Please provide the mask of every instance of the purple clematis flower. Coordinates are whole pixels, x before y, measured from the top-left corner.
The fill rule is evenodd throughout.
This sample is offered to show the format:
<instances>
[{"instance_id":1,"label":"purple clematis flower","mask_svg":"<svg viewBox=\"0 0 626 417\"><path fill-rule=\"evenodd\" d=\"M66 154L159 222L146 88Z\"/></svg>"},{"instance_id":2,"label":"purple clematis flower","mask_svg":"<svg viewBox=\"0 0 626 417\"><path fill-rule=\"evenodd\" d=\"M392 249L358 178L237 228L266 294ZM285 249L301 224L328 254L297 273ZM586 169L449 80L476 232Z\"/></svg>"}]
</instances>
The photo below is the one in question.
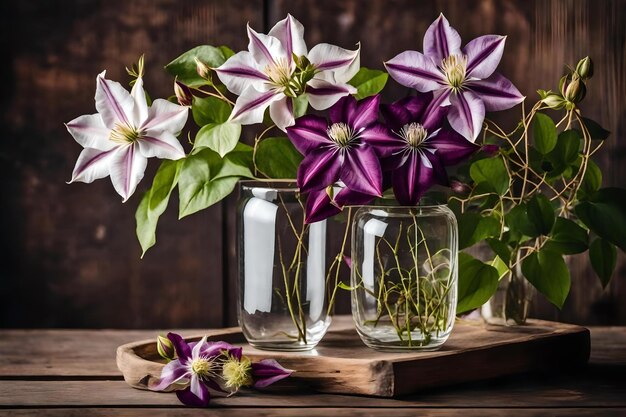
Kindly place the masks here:
<instances>
[{"instance_id":1,"label":"purple clematis flower","mask_svg":"<svg viewBox=\"0 0 626 417\"><path fill-rule=\"evenodd\" d=\"M260 123L268 106L272 120L282 130L294 124L294 108L293 99L304 94L313 108L320 110L330 107L342 97L356 92L356 88L346 83L358 72L360 65L360 49L352 51L328 44L319 44L308 51L303 37L304 27L300 22L288 14L286 18L277 23L267 35L256 32L248 26L249 51L242 51L231 57L222 65L216 69L218 77L231 92L239 96L230 117L231 121L245 125Z\"/></svg>"},{"instance_id":2,"label":"purple clematis flower","mask_svg":"<svg viewBox=\"0 0 626 417\"><path fill-rule=\"evenodd\" d=\"M389 126L396 135L388 142L389 156L383 160L383 166L391 172L394 194L401 205L416 205L424 193L435 183L447 184L445 166L459 163L481 147L468 141L456 132L443 129L442 125L450 107L440 107L437 99L433 97L433 93L425 93L415 97L409 97L398 101L390 105L382 106L382 112Z\"/></svg>"},{"instance_id":3,"label":"purple clematis flower","mask_svg":"<svg viewBox=\"0 0 626 417\"><path fill-rule=\"evenodd\" d=\"M180 106L163 99L157 99L148 107L141 77L137 78L130 94L118 83L105 79L105 71L98 75L95 102L98 113L91 115L83 115L66 124L67 129L77 142L84 147L76 163L70 183L78 181L88 183L110 175L114 188L123 198L124 203L132 195L143 176L149 157L177 160L184 157L185 153L180 143L176 137L185 125L188 115L188 108Z\"/></svg>"},{"instance_id":4,"label":"purple clematis flower","mask_svg":"<svg viewBox=\"0 0 626 417\"><path fill-rule=\"evenodd\" d=\"M305 157L298 169L297 182L302 192L321 190L341 180L351 191L374 196L382 196L382 174L379 158L387 152L386 145L391 135L387 128L377 121L380 97L376 95L359 101L352 97L344 97L330 109L330 124L325 118L313 115L308 115L297 119L295 125L287 128L288 137L294 145Z\"/></svg>"},{"instance_id":5,"label":"purple clematis flower","mask_svg":"<svg viewBox=\"0 0 626 417\"><path fill-rule=\"evenodd\" d=\"M506 37L494 35L482 36L471 41L461 50L461 37L456 30L451 27L447 19L442 14L429 27L424 37L424 54L414 51L405 51L384 64L392 78L401 84L415 89L421 92L435 92L435 99L442 105L452 104L448 117L451 127L473 143L480 132L486 111L496 111L508 109L522 102L524 98L510 81L495 71L501 59Z\"/></svg>"},{"instance_id":6,"label":"purple clematis flower","mask_svg":"<svg viewBox=\"0 0 626 417\"><path fill-rule=\"evenodd\" d=\"M247 357L242 354L242 348L231 345L225 342L208 342L206 337L195 343L188 343L178 334L168 333L167 337L174 347L177 357L163 368L160 379L157 383L149 387L152 391L162 391L175 388L177 396L181 402L187 405L201 407L207 407L210 401L210 390L222 393L233 393L243 386L252 386L258 388L265 387L291 375L293 371L283 367L274 360L263 360L257 363L252 363Z\"/></svg>"}]
</instances>

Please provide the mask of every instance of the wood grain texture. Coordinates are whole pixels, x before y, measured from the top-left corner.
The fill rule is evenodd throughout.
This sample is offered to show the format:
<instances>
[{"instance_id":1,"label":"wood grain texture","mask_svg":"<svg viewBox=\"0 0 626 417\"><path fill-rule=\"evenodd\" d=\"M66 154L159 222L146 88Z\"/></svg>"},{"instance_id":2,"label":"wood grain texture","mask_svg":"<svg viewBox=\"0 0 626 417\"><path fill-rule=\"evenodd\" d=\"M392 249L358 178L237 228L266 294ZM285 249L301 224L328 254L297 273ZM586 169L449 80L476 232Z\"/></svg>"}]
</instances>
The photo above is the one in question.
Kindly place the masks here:
<instances>
[{"instance_id":1,"label":"wood grain texture","mask_svg":"<svg viewBox=\"0 0 626 417\"><path fill-rule=\"evenodd\" d=\"M245 23L264 31L290 11L305 24L308 45L326 41L350 48L361 40L363 65L380 69L381 61L407 49L421 49L421 39L429 23L442 11L450 19L466 41L484 33L509 34L501 70L531 98L537 88L554 87L565 63L573 63L579 56L591 54L597 69L584 108L614 134L596 161L604 169L604 185L625 186L626 82L626 15L622 0L467 0L367 0L307 0L197 1L153 0L54 0L34 2L2 2L0 17L0 47L6 62L0 69L3 81L0 102L0 185L3 191L0 213L0 327L204 327L236 323L235 198L180 222L176 217L177 199L173 199L159 226L157 246L140 262L133 215L142 191L149 187L149 181L142 182L136 195L123 206L107 180L86 184L65 185L80 149L61 124L93 110L94 76L106 67L111 78L125 80L124 68L145 51L148 65L145 85L153 96L171 95L171 80L160 68L181 52L202 43L231 45L236 51L246 48ZM626 259L620 252L615 280L603 292L584 255L570 259L573 282L571 296L561 313L539 298L534 315L540 318L587 324L626 324ZM338 312L349 312L348 293L340 292ZM392 82L386 98L407 93L405 89ZM513 114L495 116L505 124L513 122ZM157 166L152 162L145 178L149 178Z\"/></svg>"},{"instance_id":2,"label":"wood grain texture","mask_svg":"<svg viewBox=\"0 0 626 417\"><path fill-rule=\"evenodd\" d=\"M493 378L519 373L576 369L587 363L590 351L589 330L578 326L542 321L531 321L527 326L512 328L490 327L474 323L457 322L450 339L436 352L384 353L372 350L363 345L351 322L342 319L327 334L315 350L308 352L267 352L248 346L239 328L217 330L206 333L210 340L222 340L243 348L243 352L253 360L274 359L295 372L288 380L299 387L329 393L371 395L385 397L404 395L430 388ZM117 350L117 364L128 384L136 388L146 389L157 382L164 364L157 352L154 338L122 345ZM205 333L193 336L187 340L198 341Z\"/></svg>"}]
</instances>

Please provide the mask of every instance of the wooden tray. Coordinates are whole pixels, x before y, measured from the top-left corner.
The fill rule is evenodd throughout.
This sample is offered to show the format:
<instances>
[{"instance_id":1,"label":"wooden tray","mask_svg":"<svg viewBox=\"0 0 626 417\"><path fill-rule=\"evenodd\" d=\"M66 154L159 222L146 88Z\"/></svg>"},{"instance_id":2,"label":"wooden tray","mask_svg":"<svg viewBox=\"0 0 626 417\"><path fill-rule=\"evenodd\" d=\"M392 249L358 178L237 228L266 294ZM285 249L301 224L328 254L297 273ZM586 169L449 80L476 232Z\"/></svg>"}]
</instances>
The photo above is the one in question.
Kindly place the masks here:
<instances>
[{"instance_id":1,"label":"wooden tray","mask_svg":"<svg viewBox=\"0 0 626 417\"><path fill-rule=\"evenodd\" d=\"M450 338L439 351L431 352L397 353L383 353L372 350L363 345L354 328L350 317L335 317L328 333L315 350L307 352L269 352L257 350L247 345L239 328L214 330L188 337L187 340L199 340L203 334L210 335L209 340L222 340L244 347L244 353L254 360L274 358L287 368L297 370L292 376L284 381L290 384L329 393L358 394L389 397L411 393L426 388L486 379L517 373L579 367L588 361L590 350L590 335L587 329L574 325L530 319L528 325L515 327L490 326L479 323L457 322ZM117 364L128 384L136 388L146 389L149 382L160 375L163 364L157 355L155 339L121 345L117 350Z\"/></svg>"}]
</instances>

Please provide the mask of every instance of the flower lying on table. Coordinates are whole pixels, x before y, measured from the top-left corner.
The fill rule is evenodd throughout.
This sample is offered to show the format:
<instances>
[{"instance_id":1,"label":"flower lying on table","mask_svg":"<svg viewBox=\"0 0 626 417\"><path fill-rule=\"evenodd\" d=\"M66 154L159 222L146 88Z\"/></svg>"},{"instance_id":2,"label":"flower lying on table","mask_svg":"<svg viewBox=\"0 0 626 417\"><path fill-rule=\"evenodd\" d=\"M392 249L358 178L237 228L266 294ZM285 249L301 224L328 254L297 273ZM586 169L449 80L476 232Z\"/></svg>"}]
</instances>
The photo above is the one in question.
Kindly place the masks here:
<instances>
[{"instance_id":1,"label":"flower lying on table","mask_svg":"<svg viewBox=\"0 0 626 417\"><path fill-rule=\"evenodd\" d=\"M205 407L210 403L210 391L231 395L235 393L242 387L250 387L260 388L268 386L291 375L292 370L286 369L274 360L268 359L254 363L248 358L242 354L242 348L231 345L225 342L209 342L205 336L198 342L188 344L180 335L173 333L168 333L167 338L159 336L157 340L157 349L160 355L170 361L163 369L159 381L148 388L154 391L161 391L174 389L180 401L187 405Z\"/></svg>"}]
</instances>

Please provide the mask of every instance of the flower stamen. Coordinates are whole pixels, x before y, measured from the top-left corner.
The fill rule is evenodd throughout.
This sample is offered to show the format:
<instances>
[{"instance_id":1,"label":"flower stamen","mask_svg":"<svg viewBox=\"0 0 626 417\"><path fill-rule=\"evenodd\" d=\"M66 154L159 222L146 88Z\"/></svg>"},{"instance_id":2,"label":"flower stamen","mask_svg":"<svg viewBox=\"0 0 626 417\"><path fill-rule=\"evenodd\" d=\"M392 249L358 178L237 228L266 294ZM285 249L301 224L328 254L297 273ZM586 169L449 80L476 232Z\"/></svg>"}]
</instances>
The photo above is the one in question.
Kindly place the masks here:
<instances>
[{"instance_id":1,"label":"flower stamen","mask_svg":"<svg viewBox=\"0 0 626 417\"><path fill-rule=\"evenodd\" d=\"M399 133L399 136L406 140L407 144L412 148L419 148L422 143L428 136L428 131L421 124L413 122L414 123L407 124L403 126Z\"/></svg>"},{"instance_id":2,"label":"flower stamen","mask_svg":"<svg viewBox=\"0 0 626 417\"><path fill-rule=\"evenodd\" d=\"M466 78L467 64L468 60L466 55L450 55L442 60L441 68L444 73L449 84L454 89L459 89L462 85Z\"/></svg>"},{"instance_id":3,"label":"flower stamen","mask_svg":"<svg viewBox=\"0 0 626 417\"><path fill-rule=\"evenodd\" d=\"M143 133L133 126L125 123L117 123L111 131L109 138L112 141L119 144L128 144L133 143L139 139Z\"/></svg>"},{"instance_id":4,"label":"flower stamen","mask_svg":"<svg viewBox=\"0 0 626 417\"><path fill-rule=\"evenodd\" d=\"M331 139L341 147L346 148L355 137L353 130L345 123L340 122L333 124L327 128L327 133L330 139Z\"/></svg>"},{"instance_id":5,"label":"flower stamen","mask_svg":"<svg viewBox=\"0 0 626 417\"><path fill-rule=\"evenodd\" d=\"M267 65L264 72L268 77L271 83L276 87L284 88L288 88L291 80L291 69L289 63L287 59L283 57L284 58L276 58L273 63Z\"/></svg>"},{"instance_id":6,"label":"flower stamen","mask_svg":"<svg viewBox=\"0 0 626 417\"><path fill-rule=\"evenodd\" d=\"M251 362L248 358L244 356L239 360L235 357L229 356L224 362L222 368L222 373L225 385L228 388L238 389L242 387L251 385L253 381L251 374Z\"/></svg>"},{"instance_id":7,"label":"flower stamen","mask_svg":"<svg viewBox=\"0 0 626 417\"><path fill-rule=\"evenodd\" d=\"M211 361L205 358L200 357L192 361L190 367L192 372L202 378L207 378L215 375L218 365L213 361Z\"/></svg>"}]
</instances>

